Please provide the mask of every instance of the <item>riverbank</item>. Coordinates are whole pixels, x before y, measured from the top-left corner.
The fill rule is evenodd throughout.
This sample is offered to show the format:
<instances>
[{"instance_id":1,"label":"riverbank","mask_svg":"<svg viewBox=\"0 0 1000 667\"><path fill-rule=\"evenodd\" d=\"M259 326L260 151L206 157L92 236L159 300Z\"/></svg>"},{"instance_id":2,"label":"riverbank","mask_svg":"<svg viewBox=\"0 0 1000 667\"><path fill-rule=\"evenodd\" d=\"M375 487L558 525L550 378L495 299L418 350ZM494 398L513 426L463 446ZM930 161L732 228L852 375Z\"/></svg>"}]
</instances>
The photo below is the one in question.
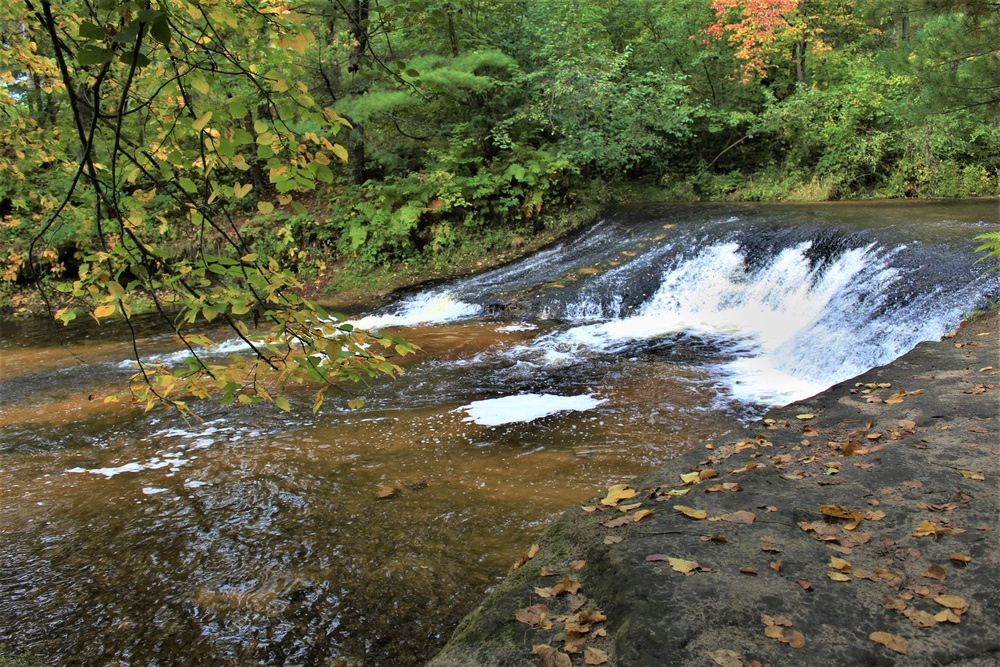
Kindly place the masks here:
<instances>
[{"instance_id":1,"label":"riverbank","mask_svg":"<svg viewBox=\"0 0 1000 667\"><path fill-rule=\"evenodd\" d=\"M998 316L994 311L939 342L923 343L894 362L833 386L815 397L770 411L760 422L689 452L652 473L571 510L555 521L492 595L463 621L444 650L430 662L431 667L601 664L616 665L993 665L1000 654L1000 539L998 381Z\"/></svg>"}]
</instances>

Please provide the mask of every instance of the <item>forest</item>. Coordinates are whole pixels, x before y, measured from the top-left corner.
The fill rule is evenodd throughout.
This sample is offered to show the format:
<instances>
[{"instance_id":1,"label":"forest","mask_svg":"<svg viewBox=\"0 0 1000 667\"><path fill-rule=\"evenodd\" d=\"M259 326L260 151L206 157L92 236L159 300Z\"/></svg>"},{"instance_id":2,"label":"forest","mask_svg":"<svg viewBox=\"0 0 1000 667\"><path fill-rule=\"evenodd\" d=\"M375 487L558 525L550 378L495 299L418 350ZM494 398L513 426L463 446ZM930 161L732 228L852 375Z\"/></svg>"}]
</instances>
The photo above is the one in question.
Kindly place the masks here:
<instances>
[{"instance_id":1,"label":"forest","mask_svg":"<svg viewBox=\"0 0 1000 667\"><path fill-rule=\"evenodd\" d=\"M0 272L0 296L7 305L28 286L39 288L57 319L130 317L141 310L157 310L172 322L193 357L183 373L143 366L135 390L150 403L220 390L227 401L276 400L266 387L307 379L323 383L398 370L391 357L412 351L405 342L386 336L369 337L330 317L319 303L350 283L403 274L415 280L471 262L508 257L589 220L610 203L649 200L809 201L866 198L943 198L997 196L1000 188L1000 8L993 0L424 0L395 1L23 0L0 7ZM217 318L230 324L258 354L237 370L200 360L193 346L208 342L184 330ZM269 336L251 341L247 321L269 325Z\"/></svg>"}]
</instances>

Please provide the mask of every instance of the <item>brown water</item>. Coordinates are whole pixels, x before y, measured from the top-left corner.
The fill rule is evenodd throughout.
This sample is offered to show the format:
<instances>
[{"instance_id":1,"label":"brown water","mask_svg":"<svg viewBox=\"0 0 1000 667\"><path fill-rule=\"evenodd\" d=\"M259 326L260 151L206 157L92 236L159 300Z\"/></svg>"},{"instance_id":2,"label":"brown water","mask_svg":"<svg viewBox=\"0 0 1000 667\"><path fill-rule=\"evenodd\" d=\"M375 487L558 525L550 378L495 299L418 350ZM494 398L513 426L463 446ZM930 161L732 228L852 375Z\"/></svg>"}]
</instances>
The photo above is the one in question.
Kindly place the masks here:
<instances>
[{"instance_id":1,"label":"brown water","mask_svg":"<svg viewBox=\"0 0 1000 667\"><path fill-rule=\"evenodd\" d=\"M126 665L331 665L402 666L423 664L556 515L614 483L623 482L727 431L742 416L758 414L762 405L744 397L764 383L807 382L799 369L827 366L820 377L886 361L900 350L947 330L975 300L1000 291L971 267L970 235L998 228L995 202L947 206L734 207L663 209L608 223L571 243L501 272L458 283L453 294L413 302L441 308L483 293L481 304L515 303L509 312L532 314L529 328L508 327L519 319L485 314L434 325L411 323L398 331L424 349L402 378L358 388L368 402L361 411L347 411L335 396L313 417L308 387L294 397L291 415L263 406L230 410L208 403L197 406L206 422L188 424L167 410L142 411L98 400L124 383L131 351L119 330L79 322L62 343L46 323L0 322L0 643L35 654L43 664ZM528 393L594 397L605 402L586 411L565 411L532 421L484 427L457 409L477 400ZM143 355L167 355L177 348L152 322L143 330ZM736 253L745 253L745 266L772 266L771 273L711 274ZM684 303L646 308L660 280L670 279ZM763 361L779 375L753 375L732 360ZM814 288L803 293L797 272L812 260ZM796 247L811 233L814 224L821 258ZM760 229L732 248L720 244L746 228ZM378 499L382 487L395 487L394 497ZM868 221L876 236L857 237ZM797 326L802 337L780 338Z\"/></svg>"},{"instance_id":2,"label":"brown water","mask_svg":"<svg viewBox=\"0 0 1000 667\"><path fill-rule=\"evenodd\" d=\"M22 443L5 451L0 469L1 638L54 663L124 664L421 664L539 533L548 519L610 484L623 481L728 428L726 416L702 411L712 398L697 388L704 371L671 363L622 363L598 372L620 376L598 388L606 404L592 411L549 416L533 423L488 427L465 421L453 410L476 395L474 386L442 404L427 385L454 384L458 371L445 362L511 344L518 334L496 332L497 324L472 323L410 329L405 334L426 351L421 361L408 367L407 378L388 388L400 398L359 414L326 411L318 417L288 417L267 409L245 410L190 426L163 410L143 419L127 407L87 399L106 387L72 386L1 410L0 427L16 430ZM4 378L27 382L73 361L62 347L31 346L4 350ZM127 358L127 347L102 341L70 346L85 361ZM132 462L147 468L108 475L67 471L117 468ZM399 487L396 498L376 499L381 486Z\"/></svg>"}]
</instances>

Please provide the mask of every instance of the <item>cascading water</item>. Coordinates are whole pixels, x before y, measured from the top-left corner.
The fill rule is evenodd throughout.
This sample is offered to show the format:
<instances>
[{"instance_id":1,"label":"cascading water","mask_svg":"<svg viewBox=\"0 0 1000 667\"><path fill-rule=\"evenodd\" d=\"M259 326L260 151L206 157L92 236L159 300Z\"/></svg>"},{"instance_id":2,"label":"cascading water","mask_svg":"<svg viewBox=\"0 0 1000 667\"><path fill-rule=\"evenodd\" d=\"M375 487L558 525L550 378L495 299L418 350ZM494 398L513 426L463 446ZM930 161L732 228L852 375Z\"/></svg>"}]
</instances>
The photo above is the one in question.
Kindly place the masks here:
<instances>
[{"instance_id":1,"label":"cascading water","mask_svg":"<svg viewBox=\"0 0 1000 667\"><path fill-rule=\"evenodd\" d=\"M354 322L367 327L391 327L423 348L401 379L346 388L368 400L363 409L349 410L333 395L315 417L309 410L313 388L290 387L291 414L260 406L232 410L207 401L193 406L207 421L189 424L164 409L148 413L95 399L120 387L132 365L120 332L83 325L69 328L67 344L83 365L31 323L0 322L0 643L49 664L359 665L421 665L557 512L718 436L768 406L806 396L948 331L970 309L1000 294L1000 275L983 276L974 264L971 236L1000 228L995 202L918 205L670 206L620 213L550 248L500 269L407 294ZM183 357L169 333L146 329L143 358L179 364ZM220 344L206 354L238 354L244 344L207 331Z\"/></svg>"}]
</instances>

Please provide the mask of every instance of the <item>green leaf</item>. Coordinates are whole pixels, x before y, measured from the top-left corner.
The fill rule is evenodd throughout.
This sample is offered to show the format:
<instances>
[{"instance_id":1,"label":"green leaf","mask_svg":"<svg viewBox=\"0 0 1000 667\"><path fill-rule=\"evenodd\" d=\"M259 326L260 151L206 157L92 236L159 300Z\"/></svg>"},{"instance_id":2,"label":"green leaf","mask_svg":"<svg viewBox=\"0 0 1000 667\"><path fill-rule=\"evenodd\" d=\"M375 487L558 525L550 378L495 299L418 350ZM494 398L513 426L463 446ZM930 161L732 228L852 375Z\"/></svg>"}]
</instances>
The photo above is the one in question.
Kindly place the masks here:
<instances>
[{"instance_id":1,"label":"green leaf","mask_svg":"<svg viewBox=\"0 0 1000 667\"><path fill-rule=\"evenodd\" d=\"M166 15L163 11L157 10L144 9L136 13L135 20L141 22L148 22Z\"/></svg>"},{"instance_id":2,"label":"green leaf","mask_svg":"<svg viewBox=\"0 0 1000 667\"><path fill-rule=\"evenodd\" d=\"M348 407L352 409L359 409L365 405L364 399L360 398L353 398L348 403Z\"/></svg>"},{"instance_id":3,"label":"green leaf","mask_svg":"<svg viewBox=\"0 0 1000 667\"><path fill-rule=\"evenodd\" d=\"M178 178L178 183L185 192L192 193L196 193L198 189L194 182L190 178L184 177Z\"/></svg>"},{"instance_id":4,"label":"green leaf","mask_svg":"<svg viewBox=\"0 0 1000 667\"><path fill-rule=\"evenodd\" d=\"M282 410L286 411L290 411L291 407L287 399L283 397L277 397L274 402L277 407Z\"/></svg>"},{"instance_id":5,"label":"green leaf","mask_svg":"<svg viewBox=\"0 0 1000 667\"><path fill-rule=\"evenodd\" d=\"M340 158L344 163L348 162L348 153L347 149L343 146L339 144L333 144L333 150L334 154Z\"/></svg>"},{"instance_id":6,"label":"green leaf","mask_svg":"<svg viewBox=\"0 0 1000 667\"><path fill-rule=\"evenodd\" d=\"M165 15L152 22L150 26L150 34L156 41L165 46L168 46L171 40L172 36L171 30Z\"/></svg>"},{"instance_id":7,"label":"green leaf","mask_svg":"<svg viewBox=\"0 0 1000 667\"><path fill-rule=\"evenodd\" d=\"M116 43L126 43L135 41L142 26L140 22L133 22L124 30L116 34L112 37L112 41Z\"/></svg>"},{"instance_id":8,"label":"green leaf","mask_svg":"<svg viewBox=\"0 0 1000 667\"><path fill-rule=\"evenodd\" d=\"M245 105L238 100L233 100L229 106L230 115L235 119L243 119L247 115L248 111Z\"/></svg>"},{"instance_id":9,"label":"green leaf","mask_svg":"<svg viewBox=\"0 0 1000 667\"><path fill-rule=\"evenodd\" d=\"M91 65L103 64L112 60L114 56L113 51L102 49L94 45L88 44L77 52L77 60L79 64L84 66Z\"/></svg>"},{"instance_id":10,"label":"green leaf","mask_svg":"<svg viewBox=\"0 0 1000 667\"><path fill-rule=\"evenodd\" d=\"M106 33L103 28L90 22L84 21L80 26L79 31L79 35L81 38L101 41L106 38Z\"/></svg>"}]
</instances>

